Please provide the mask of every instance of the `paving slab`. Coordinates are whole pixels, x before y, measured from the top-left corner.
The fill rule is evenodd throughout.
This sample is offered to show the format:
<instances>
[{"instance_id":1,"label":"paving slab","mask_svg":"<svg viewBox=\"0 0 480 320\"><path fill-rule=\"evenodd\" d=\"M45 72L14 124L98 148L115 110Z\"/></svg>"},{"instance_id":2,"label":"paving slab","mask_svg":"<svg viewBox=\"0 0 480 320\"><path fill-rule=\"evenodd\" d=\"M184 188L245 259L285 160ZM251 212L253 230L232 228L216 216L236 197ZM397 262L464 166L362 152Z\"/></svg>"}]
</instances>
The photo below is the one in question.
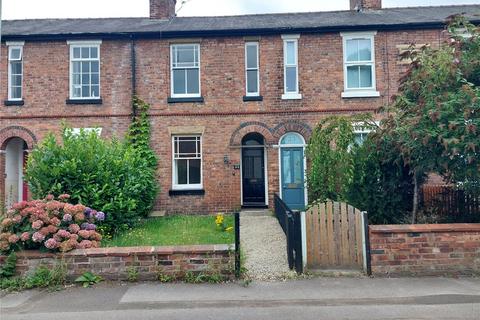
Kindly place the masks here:
<instances>
[{"instance_id":1,"label":"paving slab","mask_svg":"<svg viewBox=\"0 0 480 320\"><path fill-rule=\"evenodd\" d=\"M24 292L6 294L6 295L0 298L0 307L1 309L8 308L16 308L27 302L29 300L39 294L39 291L35 290L29 290L27 291L22 291Z\"/></svg>"}]
</instances>

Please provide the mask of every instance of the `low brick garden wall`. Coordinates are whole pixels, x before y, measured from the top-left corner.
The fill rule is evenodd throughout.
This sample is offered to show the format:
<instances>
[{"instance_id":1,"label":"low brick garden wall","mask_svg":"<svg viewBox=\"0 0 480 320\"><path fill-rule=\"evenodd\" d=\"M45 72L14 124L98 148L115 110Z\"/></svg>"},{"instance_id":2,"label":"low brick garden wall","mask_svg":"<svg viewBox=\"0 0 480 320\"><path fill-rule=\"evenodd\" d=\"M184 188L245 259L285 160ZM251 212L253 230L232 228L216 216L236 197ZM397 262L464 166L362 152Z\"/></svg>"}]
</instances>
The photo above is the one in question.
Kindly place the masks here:
<instances>
[{"instance_id":1,"label":"low brick garden wall","mask_svg":"<svg viewBox=\"0 0 480 320\"><path fill-rule=\"evenodd\" d=\"M67 277L71 280L85 272L89 271L110 280L126 280L129 269L133 267L138 271L138 280L154 280L158 278L159 273L180 278L187 272L211 272L220 273L229 277L234 275L234 260L233 245L195 245L193 246L127 247L99 248L80 250L76 250L63 254L44 253L37 251L25 251L17 253L17 273L22 274L31 272L40 265L55 266L59 261L66 264L67 272ZM4 262L6 256L0 256L0 265Z\"/></svg>"},{"instance_id":2,"label":"low brick garden wall","mask_svg":"<svg viewBox=\"0 0 480 320\"><path fill-rule=\"evenodd\" d=\"M369 225L371 261L372 274L377 275L465 275L480 274L480 224L426 224L422 225Z\"/></svg>"}]
</instances>

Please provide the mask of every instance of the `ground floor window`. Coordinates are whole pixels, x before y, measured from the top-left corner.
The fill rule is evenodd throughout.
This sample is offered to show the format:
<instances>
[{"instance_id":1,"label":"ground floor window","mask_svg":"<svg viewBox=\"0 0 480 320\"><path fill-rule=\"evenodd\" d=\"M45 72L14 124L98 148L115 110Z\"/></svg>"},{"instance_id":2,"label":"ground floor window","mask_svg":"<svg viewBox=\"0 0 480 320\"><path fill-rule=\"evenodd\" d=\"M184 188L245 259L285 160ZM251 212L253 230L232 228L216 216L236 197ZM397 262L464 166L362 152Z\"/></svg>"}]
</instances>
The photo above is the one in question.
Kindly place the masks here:
<instances>
[{"instance_id":1,"label":"ground floor window","mask_svg":"<svg viewBox=\"0 0 480 320\"><path fill-rule=\"evenodd\" d=\"M202 189L202 159L201 140L201 136L197 135L195 136L174 136L172 141L173 145L173 189Z\"/></svg>"}]
</instances>

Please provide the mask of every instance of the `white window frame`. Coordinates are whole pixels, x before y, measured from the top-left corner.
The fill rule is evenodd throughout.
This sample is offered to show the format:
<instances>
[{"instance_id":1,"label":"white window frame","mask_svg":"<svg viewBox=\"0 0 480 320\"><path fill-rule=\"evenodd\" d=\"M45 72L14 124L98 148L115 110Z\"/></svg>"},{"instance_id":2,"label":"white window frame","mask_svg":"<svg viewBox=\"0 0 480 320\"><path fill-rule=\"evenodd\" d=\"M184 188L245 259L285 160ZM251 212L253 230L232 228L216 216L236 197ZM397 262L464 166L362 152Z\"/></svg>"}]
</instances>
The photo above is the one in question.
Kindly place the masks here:
<instances>
[{"instance_id":1,"label":"white window frame","mask_svg":"<svg viewBox=\"0 0 480 320\"><path fill-rule=\"evenodd\" d=\"M200 44L196 43L175 43L170 45L170 76L171 98L196 98L201 97L201 57ZM175 69L198 69L198 75L199 73L198 82L198 86L199 90L198 94L174 94L174 79L173 70ZM181 68L173 66L174 60L174 47L181 47L183 46L194 46L197 48L198 58L198 66L194 67L183 67ZM187 89L187 81L185 84ZM185 82L187 79L185 77Z\"/></svg>"},{"instance_id":2,"label":"white window frame","mask_svg":"<svg viewBox=\"0 0 480 320\"><path fill-rule=\"evenodd\" d=\"M172 190L203 190L203 136L199 134L184 134L182 135L172 135L171 139L172 143ZM179 159L200 159L200 183L196 184L177 184L177 173L176 160ZM200 158L175 158L175 138L182 137L200 138ZM187 178L189 177L188 166L187 167Z\"/></svg>"},{"instance_id":3,"label":"white window frame","mask_svg":"<svg viewBox=\"0 0 480 320\"><path fill-rule=\"evenodd\" d=\"M368 135L370 132L375 131L375 127L370 123L370 126L368 123L364 122L354 122L352 123L353 131L354 135L360 134L364 134ZM376 128L379 128L380 126L380 121L374 121Z\"/></svg>"},{"instance_id":4,"label":"white window frame","mask_svg":"<svg viewBox=\"0 0 480 320\"><path fill-rule=\"evenodd\" d=\"M69 96L71 100L93 100L91 99L100 100L101 98L101 53L100 48L102 41L100 40L93 41L66 41L69 46ZM99 71L98 69L99 77L99 93L98 97L73 97L73 64L74 60L77 61L93 61L98 60L99 66ZM74 59L74 48L81 48L84 47L97 47L98 59Z\"/></svg>"},{"instance_id":5,"label":"white window frame","mask_svg":"<svg viewBox=\"0 0 480 320\"><path fill-rule=\"evenodd\" d=\"M24 94L23 90L24 74L24 60L23 56L24 52L23 48L24 46L24 42L6 42L6 46L8 47L8 54L7 58L8 62L8 101L22 101ZM11 66L12 62L17 62L20 61L22 69L22 73L20 74L21 78L21 98L13 98L12 95L12 70ZM19 59L11 60L11 53L13 49L20 49L20 55Z\"/></svg>"},{"instance_id":6,"label":"white window frame","mask_svg":"<svg viewBox=\"0 0 480 320\"><path fill-rule=\"evenodd\" d=\"M282 96L282 100L298 99L302 99L302 95L299 92L299 77L298 54L298 40L301 36L298 34L291 34L289 35L282 35L283 43L283 59L284 71L283 75L284 81L284 93ZM287 92L287 84L286 73L287 67L296 67L296 90L293 92ZM287 65L287 42L293 42L295 49L295 63L293 64Z\"/></svg>"},{"instance_id":7,"label":"white window frame","mask_svg":"<svg viewBox=\"0 0 480 320\"><path fill-rule=\"evenodd\" d=\"M251 41L253 42L246 42L245 45L245 88L246 96L259 96L260 94L260 76L259 69L260 71L259 58L259 42L255 41ZM255 92L248 92L248 71L256 71L257 75L257 91ZM248 52L247 50L249 46L255 46L256 50L256 54L257 64L256 68L249 68L248 65Z\"/></svg>"},{"instance_id":8,"label":"white window frame","mask_svg":"<svg viewBox=\"0 0 480 320\"><path fill-rule=\"evenodd\" d=\"M343 58L344 80L344 91L342 94L342 98L367 97L379 97L380 93L376 89L376 77L375 54L375 36L377 33L375 30L370 32L363 32L341 33L343 40ZM372 74L372 86L369 88L348 88L348 79L347 66L358 66L360 65L366 65L371 66ZM363 61L347 62L347 41L352 40L358 40L356 39L370 40L371 46L371 60L367 61Z\"/></svg>"},{"instance_id":9,"label":"white window frame","mask_svg":"<svg viewBox=\"0 0 480 320\"><path fill-rule=\"evenodd\" d=\"M72 135L77 136L79 136L82 131L88 134L95 132L100 138L103 128L101 127L97 127L95 128L72 128Z\"/></svg>"}]
</instances>

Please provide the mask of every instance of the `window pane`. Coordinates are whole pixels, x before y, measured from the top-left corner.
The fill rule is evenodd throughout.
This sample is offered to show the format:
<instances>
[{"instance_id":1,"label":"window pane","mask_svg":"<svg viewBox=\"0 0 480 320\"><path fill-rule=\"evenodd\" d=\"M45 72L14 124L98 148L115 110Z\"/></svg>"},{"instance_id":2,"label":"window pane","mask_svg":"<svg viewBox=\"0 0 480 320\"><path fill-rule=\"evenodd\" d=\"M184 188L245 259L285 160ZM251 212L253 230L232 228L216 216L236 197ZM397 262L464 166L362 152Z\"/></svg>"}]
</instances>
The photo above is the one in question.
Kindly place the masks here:
<instances>
[{"instance_id":1,"label":"window pane","mask_svg":"<svg viewBox=\"0 0 480 320\"><path fill-rule=\"evenodd\" d=\"M81 74L73 74L73 78L72 79L73 85L77 85L81 84L80 80L81 78Z\"/></svg>"},{"instance_id":2,"label":"window pane","mask_svg":"<svg viewBox=\"0 0 480 320\"><path fill-rule=\"evenodd\" d=\"M176 162L176 167L177 179L176 183L179 184L187 184L187 162L188 160L183 159L181 160L175 160Z\"/></svg>"},{"instance_id":3,"label":"window pane","mask_svg":"<svg viewBox=\"0 0 480 320\"><path fill-rule=\"evenodd\" d=\"M20 62L11 62L11 74L22 74L22 63Z\"/></svg>"},{"instance_id":4,"label":"window pane","mask_svg":"<svg viewBox=\"0 0 480 320\"><path fill-rule=\"evenodd\" d=\"M370 39L360 39L362 40L358 40L358 50L359 60L362 61L368 61L372 60L371 53L371 43Z\"/></svg>"},{"instance_id":5,"label":"window pane","mask_svg":"<svg viewBox=\"0 0 480 320\"><path fill-rule=\"evenodd\" d=\"M88 85L84 85L83 87L82 85L82 97L88 97L90 96L89 87Z\"/></svg>"},{"instance_id":6,"label":"window pane","mask_svg":"<svg viewBox=\"0 0 480 320\"><path fill-rule=\"evenodd\" d=\"M82 73L86 73L90 72L90 62L81 62Z\"/></svg>"},{"instance_id":7,"label":"window pane","mask_svg":"<svg viewBox=\"0 0 480 320\"><path fill-rule=\"evenodd\" d=\"M359 88L360 85L359 80L359 66L348 66L347 69L347 87L350 88Z\"/></svg>"},{"instance_id":8,"label":"window pane","mask_svg":"<svg viewBox=\"0 0 480 320\"><path fill-rule=\"evenodd\" d=\"M73 73L80 73L80 62L73 62L72 66L73 70Z\"/></svg>"},{"instance_id":9,"label":"window pane","mask_svg":"<svg viewBox=\"0 0 480 320\"><path fill-rule=\"evenodd\" d=\"M195 66L198 62L198 53L196 49L196 46L190 45L188 46L175 46L174 49L174 67L191 67Z\"/></svg>"},{"instance_id":10,"label":"window pane","mask_svg":"<svg viewBox=\"0 0 480 320\"><path fill-rule=\"evenodd\" d=\"M21 86L22 84L22 76L20 75L12 75L11 78L12 82L11 80L11 85L14 86Z\"/></svg>"},{"instance_id":11,"label":"window pane","mask_svg":"<svg viewBox=\"0 0 480 320\"><path fill-rule=\"evenodd\" d=\"M302 145L303 143L303 142L299 136L297 134L293 133L289 133L283 137L281 141L281 144L288 144L293 145L297 144Z\"/></svg>"},{"instance_id":12,"label":"window pane","mask_svg":"<svg viewBox=\"0 0 480 320\"><path fill-rule=\"evenodd\" d=\"M257 54L257 46L255 45L247 45L247 68L256 68L258 67Z\"/></svg>"},{"instance_id":13,"label":"window pane","mask_svg":"<svg viewBox=\"0 0 480 320\"><path fill-rule=\"evenodd\" d=\"M258 91L258 74L257 70L251 70L247 71L247 92L250 93L257 93Z\"/></svg>"},{"instance_id":14,"label":"window pane","mask_svg":"<svg viewBox=\"0 0 480 320\"><path fill-rule=\"evenodd\" d=\"M99 62L97 61L92 61L91 63L90 61L91 72L95 72L98 73L99 71Z\"/></svg>"},{"instance_id":15,"label":"window pane","mask_svg":"<svg viewBox=\"0 0 480 320\"><path fill-rule=\"evenodd\" d=\"M296 64L295 59L296 61L295 56L296 52L295 51L295 42L291 41L288 41L286 44L286 64L292 65Z\"/></svg>"},{"instance_id":16,"label":"window pane","mask_svg":"<svg viewBox=\"0 0 480 320\"><path fill-rule=\"evenodd\" d=\"M98 48L96 47L91 47L90 50L90 57L93 58L98 58Z\"/></svg>"},{"instance_id":17,"label":"window pane","mask_svg":"<svg viewBox=\"0 0 480 320\"><path fill-rule=\"evenodd\" d=\"M12 87L11 90L12 98L15 99L20 99L22 97L21 88L22 87Z\"/></svg>"},{"instance_id":18,"label":"window pane","mask_svg":"<svg viewBox=\"0 0 480 320\"><path fill-rule=\"evenodd\" d=\"M372 87L372 71L371 66L361 66L359 67L360 73L360 87L364 88L368 88Z\"/></svg>"},{"instance_id":19,"label":"window pane","mask_svg":"<svg viewBox=\"0 0 480 320\"><path fill-rule=\"evenodd\" d=\"M347 55L347 61L358 61L358 40L347 40L347 51L346 49Z\"/></svg>"},{"instance_id":20,"label":"window pane","mask_svg":"<svg viewBox=\"0 0 480 320\"><path fill-rule=\"evenodd\" d=\"M365 133L355 133L354 138L355 143L358 145L362 145L364 142L367 136L367 134Z\"/></svg>"},{"instance_id":21,"label":"window pane","mask_svg":"<svg viewBox=\"0 0 480 320\"><path fill-rule=\"evenodd\" d=\"M78 48L73 48L73 57L76 59L80 58L80 48L76 47Z\"/></svg>"},{"instance_id":22,"label":"window pane","mask_svg":"<svg viewBox=\"0 0 480 320\"><path fill-rule=\"evenodd\" d=\"M199 70L197 69L187 69L187 93L190 94L198 94L199 92Z\"/></svg>"},{"instance_id":23,"label":"window pane","mask_svg":"<svg viewBox=\"0 0 480 320\"><path fill-rule=\"evenodd\" d=\"M195 159L193 160L189 160L189 184L200 184L201 180L201 163L200 159Z\"/></svg>"},{"instance_id":24,"label":"window pane","mask_svg":"<svg viewBox=\"0 0 480 320\"><path fill-rule=\"evenodd\" d=\"M92 86L91 87L91 96L94 97L99 97L99 87L98 85L94 85Z\"/></svg>"},{"instance_id":25,"label":"window pane","mask_svg":"<svg viewBox=\"0 0 480 320\"><path fill-rule=\"evenodd\" d=\"M179 144L179 156L182 157L196 157L196 141L194 140L187 141L189 140L185 141L180 141ZM186 138L189 139L191 138Z\"/></svg>"},{"instance_id":26,"label":"window pane","mask_svg":"<svg viewBox=\"0 0 480 320\"><path fill-rule=\"evenodd\" d=\"M81 78L82 80L82 84L89 84L90 82L90 75L88 74L83 73Z\"/></svg>"},{"instance_id":27,"label":"window pane","mask_svg":"<svg viewBox=\"0 0 480 320\"><path fill-rule=\"evenodd\" d=\"M20 60L21 58L21 49L19 48L11 48L10 51L10 55L9 59L12 60Z\"/></svg>"},{"instance_id":28,"label":"window pane","mask_svg":"<svg viewBox=\"0 0 480 320\"><path fill-rule=\"evenodd\" d=\"M296 68L297 67L287 67L285 77L286 75L286 91L289 92L296 92L297 90Z\"/></svg>"},{"instance_id":29,"label":"window pane","mask_svg":"<svg viewBox=\"0 0 480 320\"><path fill-rule=\"evenodd\" d=\"M99 83L99 75L98 73L94 73L92 74L91 75L91 82L92 86L93 84L98 85Z\"/></svg>"},{"instance_id":30,"label":"window pane","mask_svg":"<svg viewBox=\"0 0 480 320\"><path fill-rule=\"evenodd\" d=\"M184 94L186 93L185 82L185 72L184 68L179 70L173 70L173 89L174 94Z\"/></svg>"},{"instance_id":31,"label":"window pane","mask_svg":"<svg viewBox=\"0 0 480 320\"><path fill-rule=\"evenodd\" d=\"M81 47L81 58L89 58L89 54L90 50L89 49L91 48L87 47L83 47L82 49Z\"/></svg>"}]
</instances>

